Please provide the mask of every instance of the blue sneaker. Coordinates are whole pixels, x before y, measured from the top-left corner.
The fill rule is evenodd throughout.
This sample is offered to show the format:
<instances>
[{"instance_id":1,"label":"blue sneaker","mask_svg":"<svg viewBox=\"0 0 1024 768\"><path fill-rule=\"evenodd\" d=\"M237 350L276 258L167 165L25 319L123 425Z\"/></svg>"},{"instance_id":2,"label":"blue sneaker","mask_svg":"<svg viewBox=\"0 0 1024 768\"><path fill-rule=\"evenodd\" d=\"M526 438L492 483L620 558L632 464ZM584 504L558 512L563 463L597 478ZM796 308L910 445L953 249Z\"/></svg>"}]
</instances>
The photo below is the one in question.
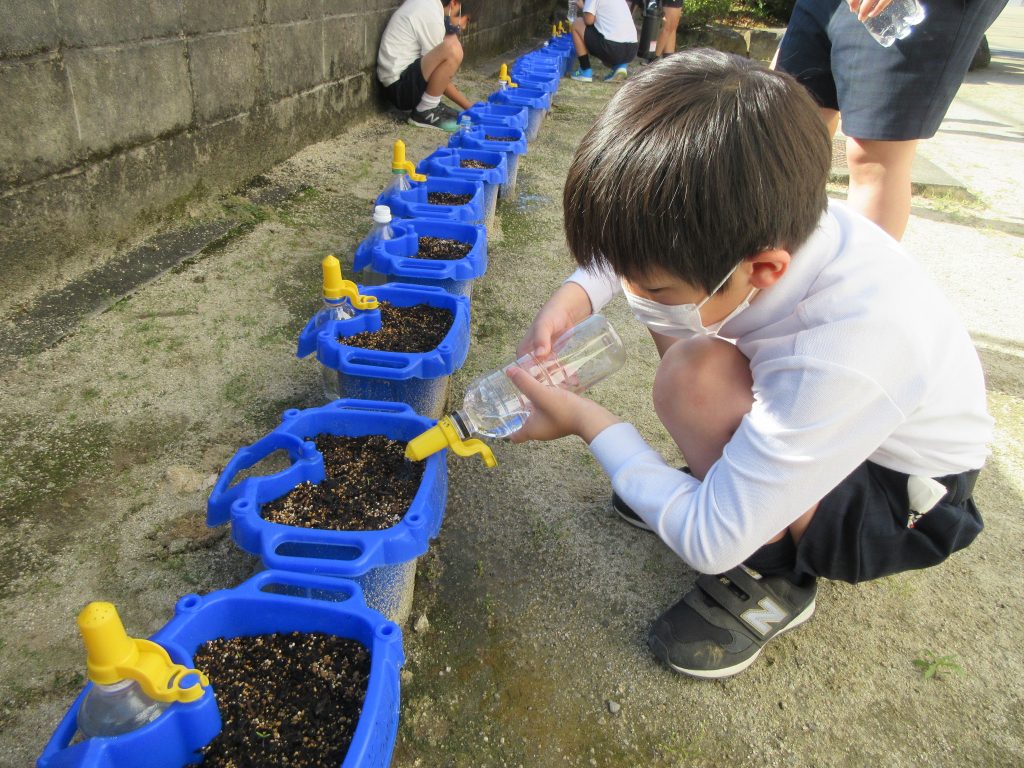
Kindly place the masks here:
<instances>
[{"instance_id":1,"label":"blue sneaker","mask_svg":"<svg viewBox=\"0 0 1024 768\"><path fill-rule=\"evenodd\" d=\"M592 68L582 69L578 68L571 73L570 78L577 81L584 82L592 82L593 78L593 73Z\"/></svg>"},{"instance_id":2,"label":"blue sneaker","mask_svg":"<svg viewBox=\"0 0 1024 768\"><path fill-rule=\"evenodd\" d=\"M628 68L626 64L621 64L612 69L607 75L603 77L603 81L606 82L612 81L616 79L626 79L628 75Z\"/></svg>"}]
</instances>

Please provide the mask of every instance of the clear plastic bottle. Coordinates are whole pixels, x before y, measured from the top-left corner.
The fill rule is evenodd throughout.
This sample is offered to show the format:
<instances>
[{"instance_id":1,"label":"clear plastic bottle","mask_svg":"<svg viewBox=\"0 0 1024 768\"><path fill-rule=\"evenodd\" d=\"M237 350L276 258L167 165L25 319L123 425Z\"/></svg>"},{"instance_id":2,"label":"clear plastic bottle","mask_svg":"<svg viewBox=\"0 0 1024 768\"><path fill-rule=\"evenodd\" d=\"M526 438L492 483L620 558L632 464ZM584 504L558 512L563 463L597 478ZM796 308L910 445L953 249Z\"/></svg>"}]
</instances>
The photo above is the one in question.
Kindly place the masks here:
<instances>
[{"instance_id":1,"label":"clear plastic bottle","mask_svg":"<svg viewBox=\"0 0 1024 768\"><path fill-rule=\"evenodd\" d=\"M369 235L369 239L373 244L379 240L390 240L394 238L394 232L391 226L392 216L389 206L385 205L376 205L374 209L373 218L373 225Z\"/></svg>"},{"instance_id":2,"label":"clear plastic bottle","mask_svg":"<svg viewBox=\"0 0 1024 768\"><path fill-rule=\"evenodd\" d=\"M893 0L878 16L866 18L863 23L867 30L882 47L890 47L899 39L903 39L909 36L915 26L924 20L926 13L924 8L918 0Z\"/></svg>"},{"instance_id":3,"label":"clear plastic bottle","mask_svg":"<svg viewBox=\"0 0 1024 768\"><path fill-rule=\"evenodd\" d=\"M577 16L577 8L575 0L568 0L567 17L570 24L574 22Z\"/></svg>"},{"instance_id":4,"label":"clear plastic bottle","mask_svg":"<svg viewBox=\"0 0 1024 768\"><path fill-rule=\"evenodd\" d=\"M462 114L459 119L458 126L458 131L461 136L466 136L473 127L472 118L466 114Z\"/></svg>"},{"instance_id":5,"label":"clear plastic bottle","mask_svg":"<svg viewBox=\"0 0 1024 768\"><path fill-rule=\"evenodd\" d=\"M110 685L93 684L80 707L77 720L79 730L83 738L117 736L134 730L156 719L170 706L170 702L157 701L149 697L135 680L127 679Z\"/></svg>"},{"instance_id":6,"label":"clear plastic bottle","mask_svg":"<svg viewBox=\"0 0 1024 768\"><path fill-rule=\"evenodd\" d=\"M530 413L530 402L507 376L506 370L513 365L520 367L545 384L579 393L621 368L625 360L625 352L621 340L609 322L602 315L594 315L562 334L554 341L552 352L543 360L530 353L475 381L467 390L462 407L431 429L409 442L406 452L408 459L420 460L450 445L462 456L457 444L474 434L499 438L506 437L522 427Z\"/></svg>"}]
</instances>

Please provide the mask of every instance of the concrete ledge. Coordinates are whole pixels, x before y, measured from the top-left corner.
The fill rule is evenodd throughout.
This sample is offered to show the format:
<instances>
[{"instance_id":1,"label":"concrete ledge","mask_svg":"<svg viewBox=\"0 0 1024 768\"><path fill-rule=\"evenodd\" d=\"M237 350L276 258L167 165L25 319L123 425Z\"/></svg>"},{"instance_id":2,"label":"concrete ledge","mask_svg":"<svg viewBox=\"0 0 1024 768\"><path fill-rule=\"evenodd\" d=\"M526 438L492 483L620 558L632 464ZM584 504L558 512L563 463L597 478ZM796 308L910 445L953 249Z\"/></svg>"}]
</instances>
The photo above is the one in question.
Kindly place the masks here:
<instances>
[{"instance_id":1,"label":"concrete ledge","mask_svg":"<svg viewBox=\"0 0 1024 768\"><path fill-rule=\"evenodd\" d=\"M771 28L757 29L716 25L706 25L702 28L681 30L677 36L680 47L708 47L750 58L768 62L772 59L785 31L785 28Z\"/></svg>"}]
</instances>

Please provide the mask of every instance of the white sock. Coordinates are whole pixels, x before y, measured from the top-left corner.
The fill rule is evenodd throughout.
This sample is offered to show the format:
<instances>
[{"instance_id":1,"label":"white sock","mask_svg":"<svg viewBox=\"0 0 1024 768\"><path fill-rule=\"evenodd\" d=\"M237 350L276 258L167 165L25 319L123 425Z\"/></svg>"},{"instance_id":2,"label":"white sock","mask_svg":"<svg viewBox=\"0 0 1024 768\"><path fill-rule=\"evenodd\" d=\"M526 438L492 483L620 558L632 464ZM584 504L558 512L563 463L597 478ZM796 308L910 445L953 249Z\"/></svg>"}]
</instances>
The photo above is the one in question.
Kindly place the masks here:
<instances>
[{"instance_id":1,"label":"white sock","mask_svg":"<svg viewBox=\"0 0 1024 768\"><path fill-rule=\"evenodd\" d=\"M441 96L432 96L426 93L424 93L416 108L416 111L421 112L426 112L438 106L441 100Z\"/></svg>"}]
</instances>

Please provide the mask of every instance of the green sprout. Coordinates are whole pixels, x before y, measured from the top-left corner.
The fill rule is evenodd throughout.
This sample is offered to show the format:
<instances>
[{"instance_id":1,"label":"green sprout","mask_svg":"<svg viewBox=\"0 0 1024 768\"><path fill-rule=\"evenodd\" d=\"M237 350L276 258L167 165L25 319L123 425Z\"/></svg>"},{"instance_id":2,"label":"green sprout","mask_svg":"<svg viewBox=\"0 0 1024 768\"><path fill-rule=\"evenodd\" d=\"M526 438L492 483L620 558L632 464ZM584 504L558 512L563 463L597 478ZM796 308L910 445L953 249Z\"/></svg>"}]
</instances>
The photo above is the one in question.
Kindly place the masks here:
<instances>
[{"instance_id":1,"label":"green sprout","mask_svg":"<svg viewBox=\"0 0 1024 768\"><path fill-rule=\"evenodd\" d=\"M925 650L920 658L914 659L912 664L920 670L923 678L927 680L938 676L942 673L949 672L954 672L958 674L962 674L964 670L954 659L952 655L937 656L935 653L929 650Z\"/></svg>"}]
</instances>

